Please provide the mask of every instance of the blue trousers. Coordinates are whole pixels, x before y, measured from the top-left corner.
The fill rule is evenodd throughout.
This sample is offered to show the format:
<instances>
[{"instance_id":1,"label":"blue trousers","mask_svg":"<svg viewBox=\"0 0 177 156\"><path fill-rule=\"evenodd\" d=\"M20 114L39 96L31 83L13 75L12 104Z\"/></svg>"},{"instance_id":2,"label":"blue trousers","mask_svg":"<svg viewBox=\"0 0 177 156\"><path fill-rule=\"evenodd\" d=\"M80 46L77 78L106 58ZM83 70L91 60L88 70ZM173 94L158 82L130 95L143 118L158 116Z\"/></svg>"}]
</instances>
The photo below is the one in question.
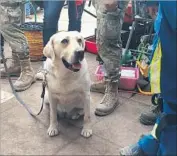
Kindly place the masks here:
<instances>
[{"instance_id":1,"label":"blue trousers","mask_svg":"<svg viewBox=\"0 0 177 156\"><path fill-rule=\"evenodd\" d=\"M25 12L26 16L29 16L30 14L31 7L29 2L28 1L25 5Z\"/></svg>"},{"instance_id":2,"label":"blue trousers","mask_svg":"<svg viewBox=\"0 0 177 156\"><path fill-rule=\"evenodd\" d=\"M52 35L56 33L58 29L58 23L60 16L61 11L63 7L65 0L59 0L57 1L44 1L44 23L43 36L43 40L44 46L46 45ZM75 2L74 0L69 0L68 3L68 14L69 20L68 31L81 31L81 18L83 13L85 2L81 5L76 7Z\"/></svg>"},{"instance_id":3,"label":"blue trousers","mask_svg":"<svg viewBox=\"0 0 177 156\"><path fill-rule=\"evenodd\" d=\"M160 136L160 139L158 140L152 135L148 135L143 137L143 138L138 141L140 142L138 142L141 148L144 152L146 155L151 156L176 156L177 154L176 145L177 147L177 126L167 126L162 132ZM172 111L166 102L164 102L163 107L163 113L168 114L176 114L176 112ZM157 119L157 124L158 126L158 122L159 124L160 119Z\"/></svg>"}]
</instances>

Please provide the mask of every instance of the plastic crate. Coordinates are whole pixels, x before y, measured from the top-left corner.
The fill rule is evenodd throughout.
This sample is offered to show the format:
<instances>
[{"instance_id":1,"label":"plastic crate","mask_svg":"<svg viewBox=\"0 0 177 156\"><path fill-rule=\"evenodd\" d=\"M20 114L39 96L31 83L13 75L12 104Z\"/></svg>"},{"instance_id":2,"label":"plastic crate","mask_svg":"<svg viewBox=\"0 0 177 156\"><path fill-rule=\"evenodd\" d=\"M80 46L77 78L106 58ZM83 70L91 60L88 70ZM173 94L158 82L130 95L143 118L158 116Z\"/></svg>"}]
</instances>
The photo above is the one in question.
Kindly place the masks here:
<instances>
[{"instance_id":1,"label":"plastic crate","mask_svg":"<svg viewBox=\"0 0 177 156\"><path fill-rule=\"evenodd\" d=\"M121 75L119 83L119 87L120 89L129 90L134 90L136 86L137 82L137 81L139 78L139 70L138 68L126 67L121 67ZM99 65L96 69L95 74L97 81L99 81L103 80L104 76L104 71L102 65Z\"/></svg>"},{"instance_id":2,"label":"plastic crate","mask_svg":"<svg viewBox=\"0 0 177 156\"><path fill-rule=\"evenodd\" d=\"M98 49L96 43L95 36L92 36L85 39L86 40L85 43L85 49L86 51L91 53L96 54L98 53Z\"/></svg>"},{"instance_id":3,"label":"plastic crate","mask_svg":"<svg viewBox=\"0 0 177 156\"><path fill-rule=\"evenodd\" d=\"M99 81L103 80L104 76L104 72L102 66L103 65L98 65L95 72L96 80Z\"/></svg>"}]
</instances>

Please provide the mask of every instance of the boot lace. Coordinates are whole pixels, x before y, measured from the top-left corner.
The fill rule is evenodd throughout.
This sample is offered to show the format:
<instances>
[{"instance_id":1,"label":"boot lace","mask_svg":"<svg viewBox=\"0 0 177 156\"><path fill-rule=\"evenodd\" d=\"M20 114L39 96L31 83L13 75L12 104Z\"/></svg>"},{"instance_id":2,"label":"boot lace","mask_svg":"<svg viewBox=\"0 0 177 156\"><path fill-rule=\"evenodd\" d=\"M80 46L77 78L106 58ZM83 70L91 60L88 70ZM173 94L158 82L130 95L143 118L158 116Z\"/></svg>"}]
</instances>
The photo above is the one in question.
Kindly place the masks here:
<instances>
[{"instance_id":1,"label":"boot lace","mask_svg":"<svg viewBox=\"0 0 177 156\"><path fill-rule=\"evenodd\" d=\"M111 91L107 91L106 89L105 94L100 104L105 104L103 105L109 106L113 104L117 96L117 94Z\"/></svg>"}]
</instances>

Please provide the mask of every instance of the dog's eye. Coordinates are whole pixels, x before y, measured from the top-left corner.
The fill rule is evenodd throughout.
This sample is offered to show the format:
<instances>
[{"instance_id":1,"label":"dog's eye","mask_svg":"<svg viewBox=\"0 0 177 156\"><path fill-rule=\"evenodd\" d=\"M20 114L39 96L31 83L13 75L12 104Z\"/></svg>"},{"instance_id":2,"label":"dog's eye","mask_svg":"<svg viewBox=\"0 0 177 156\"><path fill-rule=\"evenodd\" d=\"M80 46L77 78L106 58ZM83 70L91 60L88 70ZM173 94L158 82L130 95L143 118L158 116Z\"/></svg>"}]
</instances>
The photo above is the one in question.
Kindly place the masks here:
<instances>
[{"instance_id":1,"label":"dog's eye","mask_svg":"<svg viewBox=\"0 0 177 156\"><path fill-rule=\"evenodd\" d=\"M77 39L78 43L82 43L82 39L78 39L78 41Z\"/></svg>"},{"instance_id":2,"label":"dog's eye","mask_svg":"<svg viewBox=\"0 0 177 156\"><path fill-rule=\"evenodd\" d=\"M64 44L68 44L69 42L69 40L68 39L64 39L60 42Z\"/></svg>"}]
</instances>

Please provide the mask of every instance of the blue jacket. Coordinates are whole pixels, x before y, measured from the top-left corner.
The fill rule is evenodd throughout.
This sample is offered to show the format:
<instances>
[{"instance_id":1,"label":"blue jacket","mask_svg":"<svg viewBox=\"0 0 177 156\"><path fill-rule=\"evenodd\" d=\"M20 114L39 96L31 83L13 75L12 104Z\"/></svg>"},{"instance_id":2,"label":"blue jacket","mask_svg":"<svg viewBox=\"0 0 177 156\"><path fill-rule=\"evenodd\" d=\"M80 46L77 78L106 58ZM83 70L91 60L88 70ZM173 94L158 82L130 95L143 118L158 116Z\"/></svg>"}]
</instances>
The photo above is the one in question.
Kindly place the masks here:
<instances>
[{"instance_id":1,"label":"blue jacket","mask_svg":"<svg viewBox=\"0 0 177 156\"><path fill-rule=\"evenodd\" d=\"M176 75L177 68L176 65L176 55L177 51L176 46L176 36L177 28L176 24L177 20L176 9L177 2L175 1L161 1L159 2L162 16L161 22L158 24L160 24L159 31L159 35L161 43L162 48L161 77L161 92L162 96L167 103L177 104L177 103L176 80L177 82Z\"/></svg>"}]
</instances>

